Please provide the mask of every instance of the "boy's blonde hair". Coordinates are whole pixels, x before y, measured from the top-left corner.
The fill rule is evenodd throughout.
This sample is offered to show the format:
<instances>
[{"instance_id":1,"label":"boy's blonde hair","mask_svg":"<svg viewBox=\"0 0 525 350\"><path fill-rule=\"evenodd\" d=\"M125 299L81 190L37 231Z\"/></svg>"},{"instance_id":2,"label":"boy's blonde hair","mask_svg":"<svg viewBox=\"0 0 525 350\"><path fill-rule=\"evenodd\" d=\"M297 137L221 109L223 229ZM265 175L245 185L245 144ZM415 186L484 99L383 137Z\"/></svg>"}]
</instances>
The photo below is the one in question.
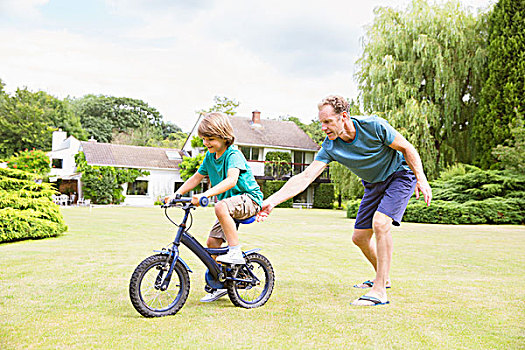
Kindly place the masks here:
<instances>
[{"instance_id":1,"label":"boy's blonde hair","mask_svg":"<svg viewBox=\"0 0 525 350\"><path fill-rule=\"evenodd\" d=\"M227 147L233 144L235 139L232 126L228 117L221 113L217 112L213 112L205 115L200 124L198 128L198 134L200 138L207 137L213 137L220 138L225 140Z\"/></svg>"}]
</instances>

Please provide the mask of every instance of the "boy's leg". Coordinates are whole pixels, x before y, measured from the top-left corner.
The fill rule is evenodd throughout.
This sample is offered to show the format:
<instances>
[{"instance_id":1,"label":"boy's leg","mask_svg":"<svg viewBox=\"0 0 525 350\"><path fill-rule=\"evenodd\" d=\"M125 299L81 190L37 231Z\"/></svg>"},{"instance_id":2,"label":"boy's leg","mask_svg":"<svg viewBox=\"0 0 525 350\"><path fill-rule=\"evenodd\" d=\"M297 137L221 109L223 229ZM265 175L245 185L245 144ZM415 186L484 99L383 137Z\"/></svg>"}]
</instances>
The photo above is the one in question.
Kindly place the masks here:
<instances>
[{"instance_id":1,"label":"boy's leg","mask_svg":"<svg viewBox=\"0 0 525 350\"><path fill-rule=\"evenodd\" d=\"M219 221L227 241L229 246L237 246L239 243L235 222L233 218L230 213L228 206L224 201L221 201L216 204L215 209L215 213Z\"/></svg>"},{"instance_id":2,"label":"boy's leg","mask_svg":"<svg viewBox=\"0 0 525 350\"><path fill-rule=\"evenodd\" d=\"M216 204L215 211L229 245L229 250L228 254L218 257L216 261L231 264L244 264L245 260L244 260L238 238L236 225L233 218L240 219L245 219L256 214L258 209L248 195L240 195L225 199Z\"/></svg>"}]
</instances>

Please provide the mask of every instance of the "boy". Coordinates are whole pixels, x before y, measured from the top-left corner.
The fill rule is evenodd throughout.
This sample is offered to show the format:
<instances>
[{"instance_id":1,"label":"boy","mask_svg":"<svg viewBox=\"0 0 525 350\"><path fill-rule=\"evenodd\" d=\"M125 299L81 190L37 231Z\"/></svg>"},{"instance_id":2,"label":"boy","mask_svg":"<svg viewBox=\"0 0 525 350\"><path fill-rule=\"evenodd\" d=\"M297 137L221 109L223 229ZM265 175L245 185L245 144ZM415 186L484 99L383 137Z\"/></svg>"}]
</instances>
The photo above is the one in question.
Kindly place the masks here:
<instances>
[{"instance_id":1,"label":"boy","mask_svg":"<svg viewBox=\"0 0 525 350\"><path fill-rule=\"evenodd\" d=\"M242 220L256 215L261 208L263 195L242 153L238 150L233 148L234 138L233 129L228 118L221 113L209 113L203 119L198 128L198 134L203 140L204 145L208 150L198 171L179 188L173 195L166 198L166 202L195 188L208 175L212 187L203 193L193 195L192 204L198 206L201 196L209 197L216 196L220 200L215 206L215 213L218 220L212 228L207 241L208 248L219 248L225 240L229 246L228 253L217 257L216 261L228 264L245 264L240 245L234 219ZM226 289L220 289L200 299L203 303L213 301L227 294Z\"/></svg>"}]
</instances>

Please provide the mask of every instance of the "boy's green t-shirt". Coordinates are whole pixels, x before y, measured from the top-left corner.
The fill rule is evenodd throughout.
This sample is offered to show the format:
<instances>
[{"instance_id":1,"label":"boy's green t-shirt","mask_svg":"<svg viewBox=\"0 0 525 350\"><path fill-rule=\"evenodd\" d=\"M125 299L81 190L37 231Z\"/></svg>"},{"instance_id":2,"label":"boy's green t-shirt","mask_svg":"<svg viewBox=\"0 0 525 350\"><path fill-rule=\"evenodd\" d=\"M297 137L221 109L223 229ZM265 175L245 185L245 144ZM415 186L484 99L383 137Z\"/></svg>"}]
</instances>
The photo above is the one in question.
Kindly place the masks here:
<instances>
[{"instance_id":1,"label":"boy's green t-shirt","mask_svg":"<svg viewBox=\"0 0 525 350\"><path fill-rule=\"evenodd\" d=\"M254 177L252 172L243 154L232 146L229 146L222 156L218 159L215 159L215 153L207 152L203 162L197 171L202 175L208 176L213 187L225 179L229 168L238 168L240 172L237 183L234 187L227 191L216 196L220 200L238 195L246 194L255 202L262 207L263 196L262 192Z\"/></svg>"}]
</instances>

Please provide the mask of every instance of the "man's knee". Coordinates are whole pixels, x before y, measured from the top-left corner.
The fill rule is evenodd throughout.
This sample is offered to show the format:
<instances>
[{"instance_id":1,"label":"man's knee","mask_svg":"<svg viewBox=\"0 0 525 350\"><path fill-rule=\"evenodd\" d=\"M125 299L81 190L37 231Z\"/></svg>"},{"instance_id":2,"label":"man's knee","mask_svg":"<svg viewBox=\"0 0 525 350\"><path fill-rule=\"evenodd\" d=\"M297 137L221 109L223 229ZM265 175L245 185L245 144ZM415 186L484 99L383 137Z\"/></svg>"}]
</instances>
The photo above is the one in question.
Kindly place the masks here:
<instances>
[{"instance_id":1,"label":"man's knee","mask_svg":"<svg viewBox=\"0 0 525 350\"><path fill-rule=\"evenodd\" d=\"M354 234L353 232L352 240L355 245L360 246L369 244L370 241L373 233L372 229L354 229Z\"/></svg>"},{"instance_id":2,"label":"man's knee","mask_svg":"<svg viewBox=\"0 0 525 350\"><path fill-rule=\"evenodd\" d=\"M376 212L373 219L373 230L376 235L387 234L390 232L391 225L392 223L392 219L388 216L380 212Z\"/></svg>"}]
</instances>

